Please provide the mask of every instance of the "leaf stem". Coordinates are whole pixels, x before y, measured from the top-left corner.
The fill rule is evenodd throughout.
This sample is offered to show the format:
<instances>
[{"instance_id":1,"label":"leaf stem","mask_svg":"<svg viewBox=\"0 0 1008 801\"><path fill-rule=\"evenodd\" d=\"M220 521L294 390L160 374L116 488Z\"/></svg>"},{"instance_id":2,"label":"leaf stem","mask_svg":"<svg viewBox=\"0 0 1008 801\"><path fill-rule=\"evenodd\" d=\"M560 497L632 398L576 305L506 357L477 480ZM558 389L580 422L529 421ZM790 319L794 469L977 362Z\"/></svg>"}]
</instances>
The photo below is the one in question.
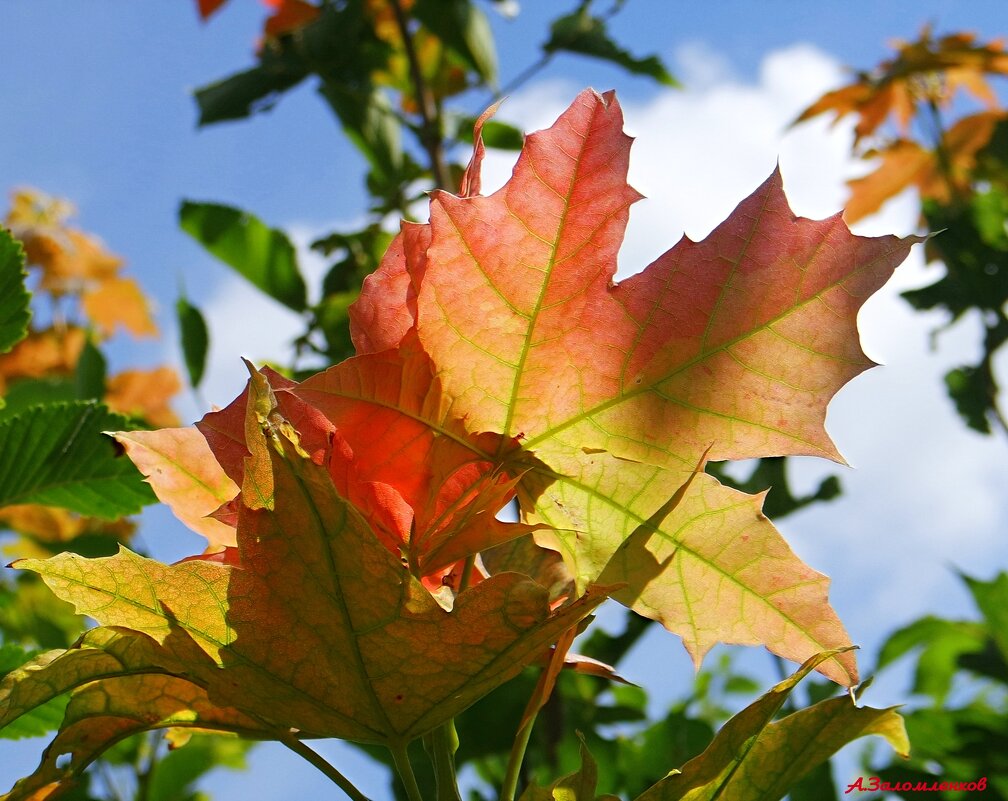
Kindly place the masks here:
<instances>
[{"instance_id":1,"label":"leaf stem","mask_svg":"<svg viewBox=\"0 0 1008 801\"><path fill-rule=\"evenodd\" d=\"M514 741L509 757L504 780L501 787L500 801L514 801L516 793L519 774L535 721L537 715L533 715L518 732Z\"/></svg>"},{"instance_id":2,"label":"leaf stem","mask_svg":"<svg viewBox=\"0 0 1008 801\"><path fill-rule=\"evenodd\" d=\"M434 769L436 784L436 793L437 801L461 801L457 783L455 763L454 757L458 747L458 739L453 718L424 736L424 745Z\"/></svg>"},{"instance_id":3,"label":"leaf stem","mask_svg":"<svg viewBox=\"0 0 1008 801\"><path fill-rule=\"evenodd\" d=\"M404 785L409 801L424 801L416 780L409 758L406 745L400 745L394 746L388 745L389 749L392 755L396 769Z\"/></svg>"},{"instance_id":4,"label":"leaf stem","mask_svg":"<svg viewBox=\"0 0 1008 801\"><path fill-rule=\"evenodd\" d=\"M306 745L293 734L287 733L278 739L281 743L313 765L344 791L346 795L354 801L372 801L360 791L341 773L318 753Z\"/></svg>"}]
</instances>

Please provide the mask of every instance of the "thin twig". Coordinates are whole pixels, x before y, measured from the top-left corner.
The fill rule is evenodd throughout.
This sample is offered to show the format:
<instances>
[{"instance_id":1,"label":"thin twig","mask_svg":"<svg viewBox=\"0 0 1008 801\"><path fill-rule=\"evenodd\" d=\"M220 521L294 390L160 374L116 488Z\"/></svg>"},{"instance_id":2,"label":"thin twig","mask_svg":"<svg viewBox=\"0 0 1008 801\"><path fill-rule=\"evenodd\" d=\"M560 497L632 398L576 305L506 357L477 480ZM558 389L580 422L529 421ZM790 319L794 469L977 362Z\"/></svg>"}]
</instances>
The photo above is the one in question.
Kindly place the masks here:
<instances>
[{"instance_id":1,"label":"thin twig","mask_svg":"<svg viewBox=\"0 0 1008 801\"><path fill-rule=\"evenodd\" d=\"M437 188L448 190L452 189L444 154L444 147L441 131L441 116L438 106L423 75L406 15L400 0L390 0L389 4L393 11L401 35L422 120L422 126L420 134L421 143L428 155Z\"/></svg>"},{"instance_id":2,"label":"thin twig","mask_svg":"<svg viewBox=\"0 0 1008 801\"><path fill-rule=\"evenodd\" d=\"M287 734L278 738L281 743L313 765L344 791L348 797L355 801L371 801L360 791L340 772L320 755L292 734Z\"/></svg>"}]
</instances>

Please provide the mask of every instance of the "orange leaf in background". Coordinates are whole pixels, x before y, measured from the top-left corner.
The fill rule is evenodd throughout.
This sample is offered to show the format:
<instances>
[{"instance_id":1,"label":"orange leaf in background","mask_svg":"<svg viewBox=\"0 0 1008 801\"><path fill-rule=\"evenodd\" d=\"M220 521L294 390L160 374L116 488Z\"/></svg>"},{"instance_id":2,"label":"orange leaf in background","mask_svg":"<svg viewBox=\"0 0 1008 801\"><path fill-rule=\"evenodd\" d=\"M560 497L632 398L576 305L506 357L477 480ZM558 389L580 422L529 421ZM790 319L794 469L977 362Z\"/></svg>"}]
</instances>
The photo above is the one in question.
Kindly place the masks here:
<instances>
[{"instance_id":1,"label":"orange leaf in background","mask_svg":"<svg viewBox=\"0 0 1008 801\"><path fill-rule=\"evenodd\" d=\"M123 266L123 260L107 250L102 242L97 238L75 229L65 229L63 233L66 239L67 245L52 253L50 259L38 262L42 270L42 279L39 287L54 294L63 294L80 291L95 282L104 282L114 278Z\"/></svg>"},{"instance_id":2,"label":"orange leaf in background","mask_svg":"<svg viewBox=\"0 0 1008 801\"><path fill-rule=\"evenodd\" d=\"M264 31L267 37L277 37L297 30L315 20L320 12L320 8L303 0L263 0L264 4L272 8L275 12L266 20Z\"/></svg>"},{"instance_id":3,"label":"orange leaf in background","mask_svg":"<svg viewBox=\"0 0 1008 801\"><path fill-rule=\"evenodd\" d=\"M1008 52L1000 39L978 44L973 34L957 33L934 39L929 26L925 26L919 38L912 42L897 41L892 44L898 53L894 58L884 61L871 73L860 72L853 83L825 94L803 112L795 122L800 122L823 113L833 112L838 119L850 113L857 116L855 145L878 129L891 114L895 116L899 129L905 135L919 104L933 103L937 106L947 107L960 89L967 91L988 108L997 108L997 97L986 80L985 75L1008 75Z\"/></svg>"},{"instance_id":4,"label":"orange leaf in background","mask_svg":"<svg viewBox=\"0 0 1008 801\"><path fill-rule=\"evenodd\" d=\"M152 318L147 300L139 286L132 278L114 278L100 282L96 288L87 290L83 293L81 301L83 310L94 324L107 336L114 334L118 326L122 326L133 335L138 337L158 335L158 330Z\"/></svg>"},{"instance_id":5,"label":"orange leaf in background","mask_svg":"<svg viewBox=\"0 0 1008 801\"><path fill-rule=\"evenodd\" d=\"M111 409L120 413L141 418L151 425L169 427L178 425L178 418L169 406L169 399L181 390L181 382L176 372L170 367L161 367L148 370L137 369L124 371L108 379L104 402Z\"/></svg>"},{"instance_id":6,"label":"orange leaf in background","mask_svg":"<svg viewBox=\"0 0 1008 801\"><path fill-rule=\"evenodd\" d=\"M0 355L0 390L4 390L9 379L28 378L40 378L50 376L64 376L73 372L88 337L83 329L76 327L68 327L61 330L51 328L41 332L33 331L8 353Z\"/></svg>"},{"instance_id":7,"label":"orange leaf in background","mask_svg":"<svg viewBox=\"0 0 1008 801\"><path fill-rule=\"evenodd\" d=\"M882 163L870 174L848 182L851 192L844 214L845 221L850 224L878 210L884 202L911 186L916 186L922 199L933 199L943 203L948 202L954 192L968 191L978 152L989 143L997 124L1008 116L1005 112L984 112L962 118L942 135L941 153L926 149L912 141L898 140L875 153L869 152L866 156L878 155Z\"/></svg>"},{"instance_id":8,"label":"orange leaf in background","mask_svg":"<svg viewBox=\"0 0 1008 801\"><path fill-rule=\"evenodd\" d=\"M5 553L22 557L36 556L43 559L54 551L41 546L65 543L85 534L100 534L112 536L125 543L136 529L135 524L127 519L108 521L81 516L61 508L29 504L7 506L0 509L0 524L24 536L20 539L5 545L3 549Z\"/></svg>"},{"instance_id":9,"label":"orange leaf in background","mask_svg":"<svg viewBox=\"0 0 1008 801\"><path fill-rule=\"evenodd\" d=\"M849 181L850 194L844 212L844 220L850 224L878 210L884 202L910 186L917 186L933 195L941 193L943 186L947 197L947 187L936 174L934 154L911 141L902 140L877 153L882 162L874 171L865 176ZM938 184L934 185L937 178Z\"/></svg>"},{"instance_id":10,"label":"orange leaf in background","mask_svg":"<svg viewBox=\"0 0 1008 801\"><path fill-rule=\"evenodd\" d=\"M201 19L205 21L225 4L229 0L197 0L198 9Z\"/></svg>"}]
</instances>

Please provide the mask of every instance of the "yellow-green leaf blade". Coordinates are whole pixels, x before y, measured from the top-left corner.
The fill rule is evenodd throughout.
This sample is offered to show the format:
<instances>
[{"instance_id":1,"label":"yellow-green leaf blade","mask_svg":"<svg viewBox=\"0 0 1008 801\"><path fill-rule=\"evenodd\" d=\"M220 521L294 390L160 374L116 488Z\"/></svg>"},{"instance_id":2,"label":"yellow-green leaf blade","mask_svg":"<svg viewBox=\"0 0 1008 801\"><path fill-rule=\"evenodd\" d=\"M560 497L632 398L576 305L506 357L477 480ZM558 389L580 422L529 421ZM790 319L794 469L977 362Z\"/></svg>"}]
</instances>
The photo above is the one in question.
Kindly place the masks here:
<instances>
[{"instance_id":1,"label":"yellow-green leaf blade","mask_svg":"<svg viewBox=\"0 0 1008 801\"><path fill-rule=\"evenodd\" d=\"M559 476L536 487L526 487L537 494L522 498L523 504L537 509L537 517L557 530L535 534L545 545L559 550L582 586L601 574L603 583L626 583L628 587L613 594L616 599L681 636L696 665L716 642L766 646L772 652L798 663L821 651L850 646L849 636L828 602L829 580L803 563L761 511L762 499L724 487L706 473L695 477L676 506L655 518L655 513L682 485L687 474L615 459L603 453L592 455L590 463L580 468L574 460L560 464ZM847 686L857 682L857 668L852 651L818 668L831 679ZM640 526L654 533L620 547Z\"/></svg>"},{"instance_id":2,"label":"yellow-green leaf blade","mask_svg":"<svg viewBox=\"0 0 1008 801\"><path fill-rule=\"evenodd\" d=\"M277 735L241 712L211 702L203 689L184 679L165 675L135 675L95 681L74 693L68 706L61 731L44 752L41 763L31 775L17 782L2 801L26 801L51 783L70 787L89 765L116 742L130 735L161 728L180 727L238 733L245 737L271 738Z\"/></svg>"},{"instance_id":3,"label":"yellow-green leaf blade","mask_svg":"<svg viewBox=\"0 0 1008 801\"><path fill-rule=\"evenodd\" d=\"M841 747L859 737L875 734L885 737L900 754L907 754L909 746L901 718L891 709L858 708L847 695L825 701L772 723L774 717L798 682L821 661L836 654L824 653L806 662L801 669L727 722L706 750L644 792L637 801L777 801L807 772L827 759Z\"/></svg>"}]
</instances>

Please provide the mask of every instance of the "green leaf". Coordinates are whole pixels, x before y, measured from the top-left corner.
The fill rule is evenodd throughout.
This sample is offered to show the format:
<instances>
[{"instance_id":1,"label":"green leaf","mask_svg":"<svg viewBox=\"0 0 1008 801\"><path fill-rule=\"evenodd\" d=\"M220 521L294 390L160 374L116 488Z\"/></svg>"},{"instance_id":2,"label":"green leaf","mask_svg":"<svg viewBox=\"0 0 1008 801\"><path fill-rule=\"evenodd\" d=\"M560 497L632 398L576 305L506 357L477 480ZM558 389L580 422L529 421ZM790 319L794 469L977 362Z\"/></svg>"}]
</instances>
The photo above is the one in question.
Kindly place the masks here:
<instances>
[{"instance_id":1,"label":"green leaf","mask_svg":"<svg viewBox=\"0 0 1008 801\"><path fill-rule=\"evenodd\" d=\"M894 632L882 647L879 656L878 669L885 667L915 648L922 648L915 672L913 692L930 695L939 704L943 703L952 685L953 679L960 666L960 659L964 655L983 651L987 640L987 631L983 625L975 622L946 620L930 616L920 619Z\"/></svg>"},{"instance_id":2,"label":"green leaf","mask_svg":"<svg viewBox=\"0 0 1008 801\"><path fill-rule=\"evenodd\" d=\"M360 91L339 82L326 82L320 84L319 91L339 117L345 134L365 157L373 173L381 184L388 183L397 179L403 164L403 155L401 141L401 126L384 92L372 87L369 91Z\"/></svg>"},{"instance_id":3,"label":"green leaf","mask_svg":"<svg viewBox=\"0 0 1008 801\"><path fill-rule=\"evenodd\" d=\"M815 492L805 495L795 495L789 485L787 473L787 461L785 457L767 457L757 460L755 470L744 480L733 479L723 468L723 463L712 463L707 466L707 472L716 477L721 483L741 491L753 494L769 489L763 507L763 513L768 517L775 520L790 514L810 504L831 500L843 493L837 476L831 475L822 480Z\"/></svg>"},{"instance_id":4,"label":"green leaf","mask_svg":"<svg viewBox=\"0 0 1008 801\"><path fill-rule=\"evenodd\" d=\"M964 575L963 579L967 584L979 609L986 619L989 632L1004 658L1008 661L1008 573L1002 572L990 582L981 581Z\"/></svg>"},{"instance_id":5,"label":"green leaf","mask_svg":"<svg viewBox=\"0 0 1008 801\"><path fill-rule=\"evenodd\" d=\"M417 0L412 9L413 16L457 54L488 84L495 85L497 80L497 56L492 32L487 19L479 7L468 0Z\"/></svg>"},{"instance_id":6,"label":"green leaf","mask_svg":"<svg viewBox=\"0 0 1008 801\"><path fill-rule=\"evenodd\" d=\"M513 151L519 151L524 144L525 136L522 130L510 124L493 119L485 120L481 131L481 137L485 146L490 148ZM457 123L458 127L456 137L459 142L471 144L474 142L473 133L476 117L466 116L458 119Z\"/></svg>"},{"instance_id":7,"label":"green leaf","mask_svg":"<svg viewBox=\"0 0 1008 801\"><path fill-rule=\"evenodd\" d=\"M260 110L268 108L273 97L295 86L309 74L305 66L291 63L280 70L265 64L240 72L196 90L195 97L200 113L198 124L202 126L225 121L245 118Z\"/></svg>"},{"instance_id":8,"label":"green leaf","mask_svg":"<svg viewBox=\"0 0 1008 801\"><path fill-rule=\"evenodd\" d=\"M27 410L32 406L79 400L77 384L74 379L45 377L37 379L24 379L12 381L8 384L7 393L3 399L5 404L0 410L0 421L6 420Z\"/></svg>"},{"instance_id":9,"label":"green leaf","mask_svg":"<svg viewBox=\"0 0 1008 801\"><path fill-rule=\"evenodd\" d=\"M106 379L107 365L105 357L89 338L82 350L76 368L74 379L76 398L83 400L99 400L104 396Z\"/></svg>"},{"instance_id":10,"label":"green leaf","mask_svg":"<svg viewBox=\"0 0 1008 801\"><path fill-rule=\"evenodd\" d=\"M704 752L684 765L682 769L667 776L638 797L637 801L715 801L777 801L808 772L831 757L836 750L855 739L871 734L883 735L900 754L908 753L909 745L902 719L894 710L856 707L849 697L842 696L799 711L775 723L771 722L797 683L821 662L837 655L837 650L820 654L807 661L798 671L727 722Z\"/></svg>"},{"instance_id":11,"label":"green leaf","mask_svg":"<svg viewBox=\"0 0 1008 801\"><path fill-rule=\"evenodd\" d=\"M229 736L196 734L183 746L174 749L156 763L148 787L148 801L174 801L190 797L194 791L193 785L209 771L220 768L238 770L246 768L245 756L253 744L248 741Z\"/></svg>"},{"instance_id":12,"label":"green leaf","mask_svg":"<svg viewBox=\"0 0 1008 801\"><path fill-rule=\"evenodd\" d=\"M0 353L6 353L18 342L26 336L27 327L32 314L29 307L30 295L24 285L27 274L24 266L25 258L21 245L5 230L0 227Z\"/></svg>"},{"instance_id":13,"label":"green leaf","mask_svg":"<svg viewBox=\"0 0 1008 801\"><path fill-rule=\"evenodd\" d=\"M231 267L265 293L295 311L303 311L307 305L305 284L298 267L296 252L288 237L282 231L270 228L253 215L239 209L219 204L184 201L179 212L180 226L213 255Z\"/></svg>"},{"instance_id":14,"label":"green leaf","mask_svg":"<svg viewBox=\"0 0 1008 801\"><path fill-rule=\"evenodd\" d=\"M24 503L35 503L62 507L85 515L111 519L138 512L145 505L155 502L156 498L128 458L117 456L113 442L102 434L108 430L120 430L129 426L127 418L110 412L99 404L81 401L34 407L0 423L0 506Z\"/></svg>"},{"instance_id":15,"label":"green leaf","mask_svg":"<svg viewBox=\"0 0 1008 801\"><path fill-rule=\"evenodd\" d=\"M568 51L612 62L635 74L647 76L666 86L679 86L678 82L666 69L659 58L653 55L643 58L635 57L615 43L609 36L603 19L588 14L585 7L573 13L556 19L551 26L551 38L543 46L544 52Z\"/></svg>"},{"instance_id":16,"label":"green leaf","mask_svg":"<svg viewBox=\"0 0 1008 801\"><path fill-rule=\"evenodd\" d=\"M580 745L581 769L558 780L548 788L541 788L531 784L521 796L520 801L596 801L596 791L598 779L598 771L596 763L588 750L583 738L579 734ZM598 797L600 801L618 801L615 796L606 795Z\"/></svg>"},{"instance_id":17,"label":"green leaf","mask_svg":"<svg viewBox=\"0 0 1008 801\"><path fill-rule=\"evenodd\" d=\"M176 302L176 311L179 324L182 351L189 377L191 386L196 389L202 379L205 369L209 340L209 333L204 317L198 308L190 303L184 296L180 296Z\"/></svg>"},{"instance_id":18,"label":"green leaf","mask_svg":"<svg viewBox=\"0 0 1008 801\"><path fill-rule=\"evenodd\" d=\"M0 738L9 739L18 739L41 736L57 729L61 723L68 699L68 696L56 696L29 711L10 725L0 728ZM6 675L19 668L34 658L35 654L11 643L0 646L0 675ZM2 689L0 689L0 703L2 703Z\"/></svg>"}]
</instances>

